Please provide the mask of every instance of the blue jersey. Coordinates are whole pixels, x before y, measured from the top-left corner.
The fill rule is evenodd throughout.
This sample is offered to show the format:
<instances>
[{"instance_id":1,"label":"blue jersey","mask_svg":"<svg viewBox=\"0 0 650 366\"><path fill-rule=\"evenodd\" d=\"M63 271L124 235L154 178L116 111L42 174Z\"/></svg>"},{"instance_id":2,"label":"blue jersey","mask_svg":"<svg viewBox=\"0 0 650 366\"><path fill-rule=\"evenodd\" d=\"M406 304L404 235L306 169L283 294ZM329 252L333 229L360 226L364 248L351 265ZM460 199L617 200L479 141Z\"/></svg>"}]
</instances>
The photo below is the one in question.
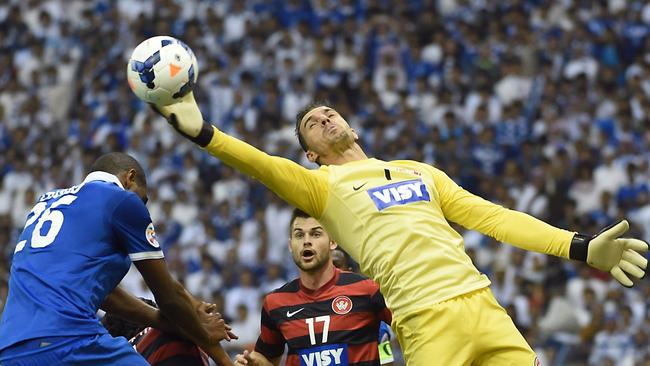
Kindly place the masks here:
<instances>
[{"instance_id":1,"label":"blue jersey","mask_svg":"<svg viewBox=\"0 0 650 366\"><path fill-rule=\"evenodd\" d=\"M79 185L43 194L27 217L24 229L19 238L12 262L7 302L0 325L0 350L27 339L57 336L75 336L107 333L96 316L97 310L126 274L132 261L163 258L147 208L137 195L123 189L116 176L102 172L93 172Z\"/></svg>"}]
</instances>

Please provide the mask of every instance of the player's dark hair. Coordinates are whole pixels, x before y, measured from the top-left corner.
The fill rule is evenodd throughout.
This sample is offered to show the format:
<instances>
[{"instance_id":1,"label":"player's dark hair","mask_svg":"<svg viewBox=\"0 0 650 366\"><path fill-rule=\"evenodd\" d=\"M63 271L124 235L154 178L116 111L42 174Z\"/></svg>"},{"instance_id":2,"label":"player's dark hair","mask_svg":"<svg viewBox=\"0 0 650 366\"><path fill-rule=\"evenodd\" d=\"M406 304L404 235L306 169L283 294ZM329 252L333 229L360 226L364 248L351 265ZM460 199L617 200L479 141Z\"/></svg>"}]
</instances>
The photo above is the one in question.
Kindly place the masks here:
<instances>
[{"instance_id":1,"label":"player's dark hair","mask_svg":"<svg viewBox=\"0 0 650 366\"><path fill-rule=\"evenodd\" d=\"M297 208L295 208L292 213L292 215L289 224L289 233L291 238L291 233L293 224L297 217L298 218L310 218L311 216L303 211Z\"/></svg>"},{"instance_id":2,"label":"player's dark hair","mask_svg":"<svg viewBox=\"0 0 650 366\"><path fill-rule=\"evenodd\" d=\"M136 159L126 153L116 152L111 152L101 156L90 166L90 172L101 171L116 175L129 170L133 169L137 172L135 180L141 185L146 186L146 177L143 169Z\"/></svg>"},{"instance_id":3,"label":"player's dark hair","mask_svg":"<svg viewBox=\"0 0 650 366\"><path fill-rule=\"evenodd\" d=\"M359 265L346 251L339 247L338 247L333 251L337 251L343 254L343 256L345 259L345 265L346 263L348 268L343 268L336 265L341 263L335 263L333 264L338 268L342 270L346 271L350 270L351 272L360 273L360 270Z\"/></svg>"},{"instance_id":4,"label":"player's dark hair","mask_svg":"<svg viewBox=\"0 0 650 366\"><path fill-rule=\"evenodd\" d=\"M302 120L305 116L307 114L312 110L316 108L330 105L329 101L321 100L317 100L319 101L314 101L308 104L299 111L296 116L295 127L295 133L298 139L300 146L305 152L309 149L303 137L300 132L300 125Z\"/></svg>"},{"instance_id":5,"label":"player's dark hair","mask_svg":"<svg viewBox=\"0 0 650 366\"><path fill-rule=\"evenodd\" d=\"M332 251L332 254L336 253L341 253L342 257L342 262L337 260L336 260L333 255L332 258L334 266L340 269L345 271L349 270L350 265L350 258L348 254L343 250L337 247L337 248Z\"/></svg>"},{"instance_id":6,"label":"player's dark hair","mask_svg":"<svg viewBox=\"0 0 650 366\"><path fill-rule=\"evenodd\" d=\"M144 329L147 328L146 327L121 318L110 313L106 313L104 317L100 320L103 325L113 337L117 337L121 336L126 338L128 340L134 337ZM157 304L153 301L148 299L143 298L139 298L139 299L153 307L157 308Z\"/></svg>"}]
</instances>

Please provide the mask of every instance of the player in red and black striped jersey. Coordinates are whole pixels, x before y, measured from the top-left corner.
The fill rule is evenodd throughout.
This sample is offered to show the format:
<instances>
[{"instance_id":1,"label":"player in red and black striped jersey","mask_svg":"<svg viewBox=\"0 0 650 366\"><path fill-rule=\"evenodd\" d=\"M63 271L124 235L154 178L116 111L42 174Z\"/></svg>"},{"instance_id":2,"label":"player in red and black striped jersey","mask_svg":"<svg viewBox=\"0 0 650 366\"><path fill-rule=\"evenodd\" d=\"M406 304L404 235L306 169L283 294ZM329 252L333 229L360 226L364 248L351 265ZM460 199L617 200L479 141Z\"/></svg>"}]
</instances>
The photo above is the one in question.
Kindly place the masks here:
<instances>
[{"instance_id":1,"label":"player in red and black striped jersey","mask_svg":"<svg viewBox=\"0 0 650 366\"><path fill-rule=\"evenodd\" d=\"M136 349L147 361L150 365L163 366L208 366L209 362L207 354L194 344L177 336L166 333L154 328L146 328L134 338L129 341Z\"/></svg>"},{"instance_id":2,"label":"player in red and black striped jersey","mask_svg":"<svg viewBox=\"0 0 650 366\"><path fill-rule=\"evenodd\" d=\"M332 262L331 251L337 247L317 220L298 210L294 210L292 219L289 246L294 261L301 271L298 278L265 296L261 319L261 331L254 352L236 356L236 365L278 365L287 345L288 350L286 365L297 366L350 365L359 366L380 365L378 347L378 335L381 320L391 323L391 314L386 306L377 284L362 275L337 269Z\"/></svg>"},{"instance_id":3,"label":"player in red and black striped jersey","mask_svg":"<svg viewBox=\"0 0 650 366\"><path fill-rule=\"evenodd\" d=\"M141 325L116 316L108 312L102 319L101 322L113 337L125 337L129 342L146 360L152 366L209 366L209 356L199 347L193 343L174 334L150 327L145 327ZM213 348L212 357L219 366L232 366L231 361L221 347ZM153 307L157 307L156 303L149 299L139 298Z\"/></svg>"}]
</instances>

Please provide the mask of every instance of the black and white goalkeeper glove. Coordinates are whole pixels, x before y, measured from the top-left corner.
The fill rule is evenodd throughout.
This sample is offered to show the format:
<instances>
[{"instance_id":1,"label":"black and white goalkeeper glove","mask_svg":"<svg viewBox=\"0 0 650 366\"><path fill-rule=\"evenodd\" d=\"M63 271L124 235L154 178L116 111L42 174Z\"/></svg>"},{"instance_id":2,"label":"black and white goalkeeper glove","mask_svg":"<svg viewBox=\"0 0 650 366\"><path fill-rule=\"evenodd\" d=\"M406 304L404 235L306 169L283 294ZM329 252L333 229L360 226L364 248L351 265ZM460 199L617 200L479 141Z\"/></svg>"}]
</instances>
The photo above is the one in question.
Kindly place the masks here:
<instances>
[{"instance_id":1,"label":"black and white goalkeeper glove","mask_svg":"<svg viewBox=\"0 0 650 366\"><path fill-rule=\"evenodd\" d=\"M150 104L151 108L159 114L162 115L173 128L186 138L202 147L207 146L213 137L214 131L212 125L208 122L204 121L199 108L193 96L192 91L181 98L178 102L164 106Z\"/></svg>"},{"instance_id":2,"label":"black and white goalkeeper glove","mask_svg":"<svg viewBox=\"0 0 650 366\"><path fill-rule=\"evenodd\" d=\"M592 237L581 234L575 234L570 247L570 258L582 261L597 269L608 272L625 287L632 287L633 283L628 274L637 278L644 278L648 260L643 256L648 250L648 244L641 240L630 238L620 238L629 228L629 224L625 219L604 229L598 234Z\"/></svg>"}]
</instances>

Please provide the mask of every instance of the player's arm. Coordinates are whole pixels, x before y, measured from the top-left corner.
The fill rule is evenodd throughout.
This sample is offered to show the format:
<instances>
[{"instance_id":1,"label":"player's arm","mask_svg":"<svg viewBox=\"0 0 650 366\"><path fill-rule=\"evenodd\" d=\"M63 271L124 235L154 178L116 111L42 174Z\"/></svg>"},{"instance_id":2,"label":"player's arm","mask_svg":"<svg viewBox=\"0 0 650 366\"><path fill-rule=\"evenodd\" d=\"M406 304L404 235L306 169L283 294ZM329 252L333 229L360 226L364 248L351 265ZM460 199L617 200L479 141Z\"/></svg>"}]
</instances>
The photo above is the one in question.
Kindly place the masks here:
<instances>
[{"instance_id":1,"label":"player's arm","mask_svg":"<svg viewBox=\"0 0 650 366\"><path fill-rule=\"evenodd\" d=\"M157 308L151 306L120 287L118 286L106 298L100 308L106 312L138 324L153 327L168 332L176 332L172 324L167 320Z\"/></svg>"},{"instance_id":2,"label":"player's arm","mask_svg":"<svg viewBox=\"0 0 650 366\"><path fill-rule=\"evenodd\" d=\"M161 330L167 333L177 334L181 336L185 336L173 323L163 316L160 310L147 304L118 286L104 301L101 307L102 310L141 325L148 326ZM232 362L220 345L216 345L204 350L219 366L233 366ZM207 308L213 305L205 304L189 296L193 299L192 303L198 309L202 306L206 307L207 312L211 312ZM201 310L197 313L201 316Z\"/></svg>"},{"instance_id":3,"label":"player's arm","mask_svg":"<svg viewBox=\"0 0 650 366\"><path fill-rule=\"evenodd\" d=\"M634 285L624 272L641 279L645 274L647 261L640 253L648 251L648 245L639 239L620 239L630 225L625 220L612 227L607 228L594 237L557 228L527 214L502 207L470 193L460 187L442 171L431 167L437 191L439 192L441 208L446 218L465 227L493 237L502 242L508 243L524 249L586 262L592 267L608 272L623 285L629 287Z\"/></svg>"},{"instance_id":4,"label":"player's arm","mask_svg":"<svg viewBox=\"0 0 650 366\"><path fill-rule=\"evenodd\" d=\"M370 283L372 295L370 300L374 311L380 321L382 321L387 324L391 324L392 320L392 315L391 311L387 308L384 297L381 293L378 285L372 280L368 279L367 281Z\"/></svg>"},{"instance_id":5,"label":"player's arm","mask_svg":"<svg viewBox=\"0 0 650 366\"><path fill-rule=\"evenodd\" d=\"M263 299L260 322L260 334L256 343L254 352L250 352L246 351L242 354L237 356L236 360L236 364L243 365L279 365L280 360L284 352L286 341L270 314L269 295Z\"/></svg>"},{"instance_id":6,"label":"player's arm","mask_svg":"<svg viewBox=\"0 0 650 366\"><path fill-rule=\"evenodd\" d=\"M394 361L394 357L392 348L391 343L391 332L389 324L391 324L386 320L390 321L391 319L389 310L386 307L385 312L389 314L387 319L384 315L380 323L380 327L378 339L378 349L380 360L380 365L392 365Z\"/></svg>"},{"instance_id":7,"label":"player's arm","mask_svg":"<svg viewBox=\"0 0 650 366\"><path fill-rule=\"evenodd\" d=\"M237 354L235 361L235 365L262 366L279 366L281 357L276 357L271 360L267 359L264 355L256 351L250 352L246 350L241 354Z\"/></svg>"},{"instance_id":8,"label":"player's arm","mask_svg":"<svg viewBox=\"0 0 650 366\"><path fill-rule=\"evenodd\" d=\"M380 358L380 365L393 365L394 359L391 345L390 332L390 325L392 321L392 314L385 304L385 299L381 293L378 285L374 282L370 280L366 280L371 284L371 300L372 308L380 322L378 341L378 350Z\"/></svg>"},{"instance_id":9,"label":"player's arm","mask_svg":"<svg viewBox=\"0 0 650 366\"><path fill-rule=\"evenodd\" d=\"M208 314L206 309L207 305L200 304L190 296L183 286L171 277L159 245L155 238L153 226L148 212L142 201L134 193L127 193L124 197L117 201L108 218L118 241L124 248L154 295L156 301L163 316L171 322L178 332L199 346L207 350L212 346L216 346L220 340L230 338L228 331L230 330L218 314Z\"/></svg>"},{"instance_id":10,"label":"player's arm","mask_svg":"<svg viewBox=\"0 0 650 366\"><path fill-rule=\"evenodd\" d=\"M155 106L154 108L167 119L170 124L181 134L230 166L253 178L257 179L290 204L301 209L313 217L320 218L326 203L328 192L328 181L326 167L318 170L309 170L290 160L275 156L269 155L242 141L222 132L204 120L191 92L176 103L168 106Z\"/></svg>"},{"instance_id":11,"label":"player's arm","mask_svg":"<svg viewBox=\"0 0 650 366\"><path fill-rule=\"evenodd\" d=\"M202 349L216 362L217 366L231 366L235 365L223 348L219 345L215 345L207 349Z\"/></svg>"},{"instance_id":12,"label":"player's arm","mask_svg":"<svg viewBox=\"0 0 650 366\"><path fill-rule=\"evenodd\" d=\"M570 243L575 233L569 231L556 228L527 214L502 207L473 194L461 188L443 172L435 168L430 168L433 175L436 187L440 197L440 204L444 217L469 229L478 231L495 238L500 241L520 247L524 249L553 255L565 258L569 258Z\"/></svg>"},{"instance_id":13,"label":"player's arm","mask_svg":"<svg viewBox=\"0 0 650 366\"><path fill-rule=\"evenodd\" d=\"M137 260L135 264L154 296L156 301L163 315L172 321L175 327L176 331L202 348L212 357L210 350L219 345L219 341L231 338L228 333L230 329L224 322L218 314L207 314L206 309L202 309L202 305L196 306L197 302L193 299L179 282L172 278L163 259Z\"/></svg>"}]
</instances>

